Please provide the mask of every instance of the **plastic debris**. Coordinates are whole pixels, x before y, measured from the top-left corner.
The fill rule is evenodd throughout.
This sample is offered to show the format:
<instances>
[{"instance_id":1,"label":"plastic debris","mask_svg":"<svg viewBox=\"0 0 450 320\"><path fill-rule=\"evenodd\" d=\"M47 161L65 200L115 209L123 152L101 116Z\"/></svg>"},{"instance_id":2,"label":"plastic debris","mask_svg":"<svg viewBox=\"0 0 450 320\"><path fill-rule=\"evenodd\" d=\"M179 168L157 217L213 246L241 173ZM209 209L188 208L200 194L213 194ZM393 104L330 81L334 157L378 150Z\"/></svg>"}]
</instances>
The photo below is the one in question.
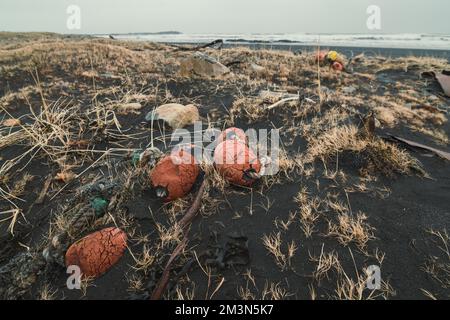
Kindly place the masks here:
<instances>
[{"instance_id":1,"label":"plastic debris","mask_svg":"<svg viewBox=\"0 0 450 320\"><path fill-rule=\"evenodd\" d=\"M138 151L134 151L132 155L131 156L131 161L133 165L133 166L137 167L136 166L139 164L140 160L141 151L139 149Z\"/></svg>"},{"instance_id":2,"label":"plastic debris","mask_svg":"<svg viewBox=\"0 0 450 320\"><path fill-rule=\"evenodd\" d=\"M227 140L219 144L216 148L214 154L214 160L215 166L219 173L229 182L236 185L245 186L250 186L258 179L261 168L261 164L254 153L245 143L235 139L231 140Z\"/></svg>"},{"instance_id":3,"label":"plastic debris","mask_svg":"<svg viewBox=\"0 0 450 320\"><path fill-rule=\"evenodd\" d=\"M108 205L108 201L102 198L96 197L91 202L91 206L94 210L97 216L101 216L106 210Z\"/></svg>"},{"instance_id":4,"label":"plastic debris","mask_svg":"<svg viewBox=\"0 0 450 320\"><path fill-rule=\"evenodd\" d=\"M339 63L342 65L344 65L344 59L338 52L334 51L329 51L326 56L326 60L330 63L338 62Z\"/></svg>"},{"instance_id":5,"label":"plastic debris","mask_svg":"<svg viewBox=\"0 0 450 320\"><path fill-rule=\"evenodd\" d=\"M316 62L320 62L321 63L325 61L326 57L328 52L324 51L320 51L316 53L315 60Z\"/></svg>"},{"instance_id":6,"label":"plastic debris","mask_svg":"<svg viewBox=\"0 0 450 320\"><path fill-rule=\"evenodd\" d=\"M242 129L233 127L225 130L221 133L217 139L217 142L220 143L227 140L238 140L244 143L246 143L247 139L245 133Z\"/></svg>"},{"instance_id":7,"label":"plastic debris","mask_svg":"<svg viewBox=\"0 0 450 320\"><path fill-rule=\"evenodd\" d=\"M65 257L65 261L66 267L73 265L78 266L80 269L83 277L96 278L100 276L106 272L120 260L123 255L127 245L127 235L119 228L110 227L93 233L72 244L67 251Z\"/></svg>"},{"instance_id":8,"label":"plastic debris","mask_svg":"<svg viewBox=\"0 0 450 320\"><path fill-rule=\"evenodd\" d=\"M442 88L446 96L450 97L450 76L443 74L436 74L435 76L437 80Z\"/></svg>"},{"instance_id":9,"label":"plastic debris","mask_svg":"<svg viewBox=\"0 0 450 320\"><path fill-rule=\"evenodd\" d=\"M345 62L343 57L336 51L330 50L332 51L321 51L316 53L315 57L315 61L320 63L321 64L325 64L330 66L333 70L338 71L344 71L345 69Z\"/></svg>"},{"instance_id":10,"label":"plastic debris","mask_svg":"<svg viewBox=\"0 0 450 320\"><path fill-rule=\"evenodd\" d=\"M450 160L450 153L427 146L423 144L422 144L409 140L399 137L393 135L389 135L389 137L397 141L405 144L411 147L422 149L433 153L446 160Z\"/></svg>"},{"instance_id":11,"label":"plastic debris","mask_svg":"<svg viewBox=\"0 0 450 320\"><path fill-rule=\"evenodd\" d=\"M444 71L441 73L437 73L433 71L429 71L431 72L424 72L423 71L422 76L427 77L431 77L436 79L447 97L450 97L450 72L446 71Z\"/></svg>"},{"instance_id":12,"label":"plastic debris","mask_svg":"<svg viewBox=\"0 0 450 320\"><path fill-rule=\"evenodd\" d=\"M182 128L186 126L191 125L200 119L198 108L194 105L186 105L186 106L179 104L174 103L170 104L161 105L153 111L148 113L145 118L147 121L160 120L165 121L168 125L174 129Z\"/></svg>"},{"instance_id":13,"label":"plastic debris","mask_svg":"<svg viewBox=\"0 0 450 320\"><path fill-rule=\"evenodd\" d=\"M182 76L191 76L210 77L214 78L222 76L226 74L230 73L230 69L213 58L205 54L198 52L186 58L181 61L181 68L180 72Z\"/></svg>"},{"instance_id":14,"label":"plastic debris","mask_svg":"<svg viewBox=\"0 0 450 320\"><path fill-rule=\"evenodd\" d=\"M169 202L184 197L192 188L200 172L199 166L196 162L194 157L191 153L192 148L182 147L174 149L171 154L160 160L152 171L150 175L151 184L155 190L158 197L164 199L164 201Z\"/></svg>"},{"instance_id":15,"label":"plastic debris","mask_svg":"<svg viewBox=\"0 0 450 320\"><path fill-rule=\"evenodd\" d=\"M339 62L333 62L332 67L335 71L342 71L344 70L344 66Z\"/></svg>"},{"instance_id":16,"label":"plastic debris","mask_svg":"<svg viewBox=\"0 0 450 320\"><path fill-rule=\"evenodd\" d=\"M110 181L106 179L102 179L100 180L92 183L82 187L80 191L82 196L94 196L109 198L114 192L114 191L118 186L116 182Z\"/></svg>"}]
</instances>

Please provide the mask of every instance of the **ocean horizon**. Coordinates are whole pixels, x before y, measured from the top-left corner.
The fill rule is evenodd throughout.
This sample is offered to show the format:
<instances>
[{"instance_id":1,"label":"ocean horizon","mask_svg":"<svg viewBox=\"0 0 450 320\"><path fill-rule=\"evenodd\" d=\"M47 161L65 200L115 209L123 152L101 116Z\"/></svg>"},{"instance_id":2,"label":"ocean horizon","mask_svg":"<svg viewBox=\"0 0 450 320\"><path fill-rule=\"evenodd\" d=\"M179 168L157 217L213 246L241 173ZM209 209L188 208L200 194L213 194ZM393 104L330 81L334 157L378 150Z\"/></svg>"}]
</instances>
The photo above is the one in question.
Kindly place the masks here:
<instances>
[{"instance_id":1,"label":"ocean horizon","mask_svg":"<svg viewBox=\"0 0 450 320\"><path fill-rule=\"evenodd\" d=\"M184 33L173 31L168 32L148 33L135 33L111 34L116 38L122 40L126 40L149 41L163 43L205 43L220 39L229 44L244 44L287 45L324 46L359 47L388 48L411 49L423 49L450 50L450 35L430 34L324 34L290 33L257 34L243 33ZM97 34L94 36L105 37L109 37L109 34Z\"/></svg>"}]
</instances>

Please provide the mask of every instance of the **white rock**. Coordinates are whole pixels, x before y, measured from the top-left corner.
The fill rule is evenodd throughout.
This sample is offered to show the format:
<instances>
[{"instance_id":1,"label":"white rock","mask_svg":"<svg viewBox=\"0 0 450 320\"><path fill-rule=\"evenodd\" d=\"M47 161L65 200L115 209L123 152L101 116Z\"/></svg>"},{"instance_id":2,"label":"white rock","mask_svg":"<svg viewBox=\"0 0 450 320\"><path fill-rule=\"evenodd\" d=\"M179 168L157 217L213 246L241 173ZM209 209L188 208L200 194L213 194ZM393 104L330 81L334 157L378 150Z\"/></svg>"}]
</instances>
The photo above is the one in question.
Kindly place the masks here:
<instances>
[{"instance_id":1,"label":"white rock","mask_svg":"<svg viewBox=\"0 0 450 320\"><path fill-rule=\"evenodd\" d=\"M162 105L157 108L153 111L148 113L146 116L147 121L157 120L161 120L165 121L168 125L174 129L182 128L188 125L192 124L200 119L198 109L195 105L185 105L173 103L169 104Z\"/></svg>"}]
</instances>

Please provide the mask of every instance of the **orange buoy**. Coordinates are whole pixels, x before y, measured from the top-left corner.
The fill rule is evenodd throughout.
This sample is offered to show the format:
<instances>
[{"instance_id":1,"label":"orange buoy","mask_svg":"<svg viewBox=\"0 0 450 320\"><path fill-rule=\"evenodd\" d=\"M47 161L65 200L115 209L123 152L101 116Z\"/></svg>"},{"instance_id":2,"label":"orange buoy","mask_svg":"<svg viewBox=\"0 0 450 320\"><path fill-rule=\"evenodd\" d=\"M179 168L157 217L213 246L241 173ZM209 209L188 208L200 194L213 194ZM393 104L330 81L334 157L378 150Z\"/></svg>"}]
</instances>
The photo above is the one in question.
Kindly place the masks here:
<instances>
[{"instance_id":1,"label":"orange buoy","mask_svg":"<svg viewBox=\"0 0 450 320\"><path fill-rule=\"evenodd\" d=\"M342 71L344 70L344 66L339 62L335 62L332 64L332 68L336 71Z\"/></svg>"},{"instance_id":2,"label":"orange buoy","mask_svg":"<svg viewBox=\"0 0 450 320\"><path fill-rule=\"evenodd\" d=\"M160 160L150 174L151 185L155 188L157 196L167 202L175 200L184 197L192 188L200 172L200 168L196 162L194 157L191 153L193 147L177 148L169 155Z\"/></svg>"},{"instance_id":3,"label":"orange buoy","mask_svg":"<svg viewBox=\"0 0 450 320\"><path fill-rule=\"evenodd\" d=\"M232 140L236 139L241 141L242 142L246 143L247 139L245 133L242 129L234 127L232 127L225 130L221 133L217 139L217 143L220 143L226 140Z\"/></svg>"},{"instance_id":4,"label":"orange buoy","mask_svg":"<svg viewBox=\"0 0 450 320\"><path fill-rule=\"evenodd\" d=\"M324 62L327 56L328 52L326 51L319 51L318 53L317 51L315 58L315 62L320 62L320 63Z\"/></svg>"},{"instance_id":5,"label":"orange buoy","mask_svg":"<svg viewBox=\"0 0 450 320\"><path fill-rule=\"evenodd\" d=\"M220 143L216 148L214 154L214 164L219 173L230 183L243 186L251 186L259 177L259 173L261 169L261 164L260 162L252 150L244 143L238 140L227 140Z\"/></svg>"},{"instance_id":6,"label":"orange buoy","mask_svg":"<svg viewBox=\"0 0 450 320\"><path fill-rule=\"evenodd\" d=\"M65 255L65 261L66 267L73 265L78 266L80 269L83 277L92 277L96 278L102 275L118 262L123 255L126 247L127 237L125 233L119 228L110 227L93 233L81 239L70 246Z\"/></svg>"}]
</instances>

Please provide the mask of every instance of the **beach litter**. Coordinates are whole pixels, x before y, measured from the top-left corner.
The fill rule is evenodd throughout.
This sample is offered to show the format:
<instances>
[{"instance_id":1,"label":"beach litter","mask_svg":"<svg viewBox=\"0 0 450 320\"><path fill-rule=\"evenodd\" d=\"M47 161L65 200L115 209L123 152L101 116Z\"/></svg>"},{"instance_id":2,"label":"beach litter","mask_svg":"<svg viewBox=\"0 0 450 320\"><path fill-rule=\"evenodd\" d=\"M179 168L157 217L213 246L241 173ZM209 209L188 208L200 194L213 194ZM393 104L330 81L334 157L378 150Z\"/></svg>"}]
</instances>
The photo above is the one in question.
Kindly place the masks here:
<instances>
[{"instance_id":1,"label":"beach litter","mask_svg":"<svg viewBox=\"0 0 450 320\"><path fill-rule=\"evenodd\" d=\"M233 184L241 186L251 186L256 180L260 178L259 174L261 169L261 164L260 162L252 150L243 142L236 139L222 141L216 148L214 152L214 163L217 170L224 178L224 179Z\"/></svg>"},{"instance_id":2,"label":"beach litter","mask_svg":"<svg viewBox=\"0 0 450 320\"><path fill-rule=\"evenodd\" d=\"M223 44L224 43L222 39L217 39L208 43L192 47L193 46L184 46L174 45L172 44L171 46L175 47L177 51L196 51L207 48L219 49L222 48Z\"/></svg>"},{"instance_id":3,"label":"beach litter","mask_svg":"<svg viewBox=\"0 0 450 320\"><path fill-rule=\"evenodd\" d=\"M425 150L435 154L443 159L450 161L450 153L431 147L428 146L420 143L405 139L397 136L391 135L388 136L395 141L402 143L410 147Z\"/></svg>"},{"instance_id":4,"label":"beach litter","mask_svg":"<svg viewBox=\"0 0 450 320\"><path fill-rule=\"evenodd\" d=\"M155 110L148 113L145 117L146 121L162 120L168 124L171 128L176 129L182 128L193 124L200 119L198 108L194 105L191 104L186 106L181 104L172 103L159 106Z\"/></svg>"},{"instance_id":5,"label":"beach litter","mask_svg":"<svg viewBox=\"0 0 450 320\"><path fill-rule=\"evenodd\" d=\"M183 197L189 193L194 185L200 172L199 166L196 162L194 156L190 153L191 149L180 147L172 151L171 154L166 156L159 161L151 172L150 177L151 184L155 191L157 197L164 199L165 202L169 202Z\"/></svg>"},{"instance_id":6,"label":"beach litter","mask_svg":"<svg viewBox=\"0 0 450 320\"><path fill-rule=\"evenodd\" d=\"M315 58L315 62L323 63L325 60L328 52L326 51L319 51L318 53L317 51Z\"/></svg>"},{"instance_id":7,"label":"beach litter","mask_svg":"<svg viewBox=\"0 0 450 320\"><path fill-rule=\"evenodd\" d=\"M227 140L238 140L244 143L246 143L247 139L245 133L242 129L234 127L232 127L225 130L218 136L217 141L219 143L223 142Z\"/></svg>"},{"instance_id":8,"label":"beach litter","mask_svg":"<svg viewBox=\"0 0 450 320\"><path fill-rule=\"evenodd\" d=\"M215 59L205 54L198 52L182 60L180 66L180 72L181 76L189 77L192 76L197 76L211 78L217 78L230 73L230 69Z\"/></svg>"},{"instance_id":9,"label":"beach litter","mask_svg":"<svg viewBox=\"0 0 450 320\"><path fill-rule=\"evenodd\" d=\"M450 97L450 76L442 74L437 74L436 77L443 90L446 95L446 96Z\"/></svg>"},{"instance_id":10,"label":"beach litter","mask_svg":"<svg viewBox=\"0 0 450 320\"><path fill-rule=\"evenodd\" d=\"M432 77L436 79L447 97L450 97L450 75L447 74L449 73L445 71L441 73L437 73L433 71L429 72L425 72L421 75L427 77Z\"/></svg>"},{"instance_id":11,"label":"beach litter","mask_svg":"<svg viewBox=\"0 0 450 320\"><path fill-rule=\"evenodd\" d=\"M94 210L97 216L101 216L105 213L108 206L108 201L100 197L95 197L91 202L91 206Z\"/></svg>"},{"instance_id":12,"label":"beach litter","mask_svg":"<svg viewBox=\"0 0 450 320\"><path fill-rule=\"evenodd\" d=\"M66 268L72 265L78 266L80 268L83 277L91 278L97 278L106 272L121 259L127 246L127 235L119 228L110 227L90 234L71 245L67 251L65 257Z\"/></svg>"},{"instance_id":13,"label":"beach litter","mask_svg":"<svg viewBox=\"0 0 450 320\"><path fill-rule=\"evenodd\" d=\"M338 71L344 71L344 66L339 62L333 62L332 66L333 70Z\"/></svg>"},{"instance_id":14,"label":"beach litter","mask_svg":"<svg viewBox=\"0 0 450 320\"><path fill-rule=\"evenodd\" d=\"M337 62L343 65L344 65L344 60L343 58L338 52L334 51L329 51L327 54L325 59L330 63L334 63Z\"/></svg>"},{"instance_id":15,"label":"beach litter","mask_svg":"<svg viewBox=\"0 0 450 320\"><path fill-rule=\"evenodd\" d=\"M338 71L344 71L345 69L345 62L343 57L336 51L330 50L332 51L320 51L316 53L315 58L315 62L317 62L321 64L329 65L333 70Z\"/></svg>"},{"instance_id":16,"label":"beach litter","mask_svg":"<svg viewBox=\"0 0 450 320\"><path fill-rule=\"evenodd\" d=\"M170 274L173 263L176 259L183 251L186 248L188 240L188 234L187 232L201 205L201 201L206 187L206 179L204 179L201 184L197 193L191 205L182 218L178 221L177 225L182 229L184 235L183 239L174 250L171 255L165 267L162 275L151 295L151 300L159 300L163 295L166 289L170 279Z\"/></svg>"}]
</instances>

